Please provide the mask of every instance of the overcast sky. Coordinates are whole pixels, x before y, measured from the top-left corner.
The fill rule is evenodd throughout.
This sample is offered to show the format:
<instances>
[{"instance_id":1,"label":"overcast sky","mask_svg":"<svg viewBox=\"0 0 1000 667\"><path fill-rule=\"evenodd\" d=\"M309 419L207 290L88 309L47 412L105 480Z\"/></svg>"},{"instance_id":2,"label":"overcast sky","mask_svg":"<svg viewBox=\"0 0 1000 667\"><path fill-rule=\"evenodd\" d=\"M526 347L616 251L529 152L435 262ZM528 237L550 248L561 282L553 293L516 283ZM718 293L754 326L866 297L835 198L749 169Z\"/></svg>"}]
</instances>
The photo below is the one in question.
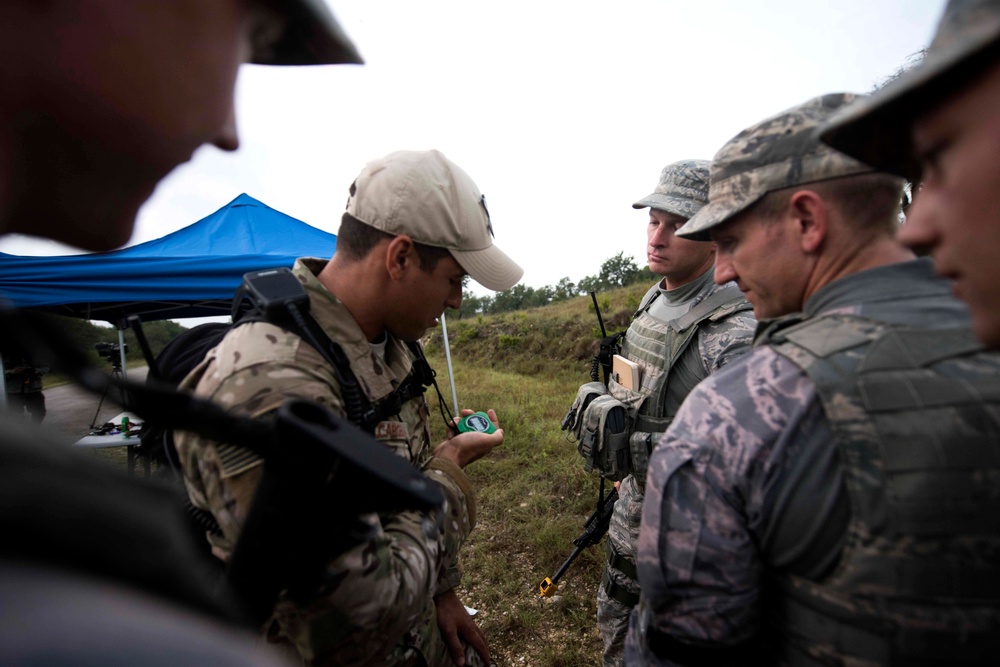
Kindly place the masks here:
<instances>
[{"instance_id":1,"label":"overcast sky","mask_svg":"<svg viewBox=\"0 0 1000 667\"><path fill-rule=\"evenodd\" d=\"M245 192L276 209L335 234L351 182L366 161L398 149L439 149L468 172L488 199L497 244L525 268L524 283L535 288L598 273L602 261L622 251L645 265L645 212L631 209L631 203L652 191L663 165L684 158L710 158L727 139L757 121L822 93L847 91L866 92L929 42L945 0L840 0L831 3L796 0L622 0L614 3L589 0L478 1L334 0L328 2L366 60L367 65L290 68L243 66L237 86L237 112L242 149L231 155L206 146L164 180L141 212L130 245L160 237L202 218ZM23 237L4 237L0 251L22 254L64 254L71 249Z\"/></svg>"}]
</instances>

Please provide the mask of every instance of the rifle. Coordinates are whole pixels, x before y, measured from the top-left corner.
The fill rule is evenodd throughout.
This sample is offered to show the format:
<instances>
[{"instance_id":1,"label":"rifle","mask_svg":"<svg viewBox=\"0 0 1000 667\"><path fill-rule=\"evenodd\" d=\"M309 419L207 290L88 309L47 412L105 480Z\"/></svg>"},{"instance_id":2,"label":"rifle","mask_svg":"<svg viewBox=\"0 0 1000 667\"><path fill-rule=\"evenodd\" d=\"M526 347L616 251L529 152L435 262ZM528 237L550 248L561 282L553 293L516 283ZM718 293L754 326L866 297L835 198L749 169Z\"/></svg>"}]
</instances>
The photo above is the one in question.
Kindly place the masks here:
<instances>
[{"instance_id":1,"label":"rifle","mask_svg":"<svg viewBox=\"0 0 1000 667\"><path fill-rule=\"evenodd\" d=\"M614 506L619 497L618 491L614 488L604 497L604 478L601 477L597 507L584 524L584 533L572 541L576 548L551 578L547 577L539 583L539 595L544 598L552 596L558 588L558 581L573 562L585 548L598 544L608 530ZM591 380L598 382L599 368L603 370L604 384L608 383L612 365L612 358L619 348L619 341L624 335L624 331L608 337L596 296L596 292L591 290L590 295L593 302L602 336L599 354L593 357L591 369ZM571 409L562 422L562 430L566 430L576 415Z\"/></svg>"},{"instance_id":2,"label":"rifle","mask_svg":"<svg viewBox=\"0 0 1000 667\"><path fill-rule=\"evenodd\" d=\"M241 604L246 622L258 627L270 614L279 593L286 589L294 597L304 596L321 578L326 561L368 538L359 515L409 509L427 512L441 507L444 497L438 488L413 467L352 424L310 401L288 400L269 418L257 419L231 414L215 403L179 391L155 378L145 384L109 376L91 366L85 356L60 330L34 313L0 310L0 342L17 350L36 351L85 389L101 396L113 387L128 396L129 408L154 427L193 431L213 440L238 443L264 457L263 473L218 594L234 593Z\"/></svg>"},{"instance_id":3,"label":"rifle","mask_svg":"<svg viewBox=\"0 0 1000 667\"><path fill-rule=\"evenodd\" d=\"M612 489L607 496L600 500L597 507L584 524L584 532L573 541L575 549L552 577L547 577L539 583L539 596L543 598L553 596L558 588L558 581L573 562L585 548L598 544L602 538L608 531L614 505L619 496L617 489ZM601 493L603 496L603 478Z\"/></svg>"},{"instance_id":4,"label":"rifle","mask_svg":"<svg viewBox=\"0 0 1000 667\"><path fill-rule=\"evenodd\" d=\"M598 320L602 337L598 354L593 357L590 374L592 381L597 382L599 378L598 367L603 371L603 382L607 386L612 368L612 357L620 348L620 341L625 332L620 332L611 336L607 335L604 323L596 297L596 292L591 290L590 294Z\"/></svg>"}]
</instances>

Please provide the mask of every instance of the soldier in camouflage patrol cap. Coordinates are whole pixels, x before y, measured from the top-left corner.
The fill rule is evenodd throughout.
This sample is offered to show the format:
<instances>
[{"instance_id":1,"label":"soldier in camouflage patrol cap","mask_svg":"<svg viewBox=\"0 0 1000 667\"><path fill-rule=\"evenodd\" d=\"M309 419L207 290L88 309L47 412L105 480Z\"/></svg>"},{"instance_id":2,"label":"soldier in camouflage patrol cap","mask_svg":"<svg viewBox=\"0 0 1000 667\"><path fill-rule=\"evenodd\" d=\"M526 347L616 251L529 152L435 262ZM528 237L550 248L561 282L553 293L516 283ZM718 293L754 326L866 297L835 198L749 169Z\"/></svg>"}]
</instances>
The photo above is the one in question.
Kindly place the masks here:
<instances>
[{"instance_id":1,"label":"soldier in camouflage patrol cap","mask_svg":"<svg viewBox=\"0 0 1000 667\"><path fill-rule=\"evenodd\" d=\"M887 171L904 175L920 186L900 233L902 243L933 253L937 272L954 280L956 293L969 304L977 337L993 347L1000 347L1000 189L996 188L1000 180L1000 3L996 0L950 0L923 62L860 104L851 106L823 129L822 138L835 147Z\"/></svg>"},{"instance_id":2,"label":"soldier in camouflage patrol cap","mask_svg":"<svg viewBox=\"0 0 1000 667\"><path fill-rule=\"evenodd\" d=\"M972 664L1000 650L1000 584L996 578L1000 540L995 518L1000 507L995 482L999 475L1000 355L984 351L972 336L967 309L950 294L950 287L895 239L902 180L861 166L820 146L812 131L853 96L828 94L775 116L736 136L716 154L709 203L678 234L709 235L717 242L716 281L736 281L751 302L760 323L752 352L706 379L691 392L650 459L637 559L642 598L631 618L625 653L630 664Z\"/></svg>"},{"instance_id":3,"label":"soldier in camouflage patrol cap","mask_svg":"<svg viewBox=\"0 0 1000 667\"><path fill-rule=\"evenodd\" d=\"M708 162L703 160L683 160L664 167L655 191L632 205L635 209L648 208L647 255L651 272L664 277L646 293L623 340L621 354L640 365L640 385L630 390L611 378L608 390L635 412L630 435L631 471L619 484L619 494L609 526L606 547L608 560L598 593L598 624L605 646L603 662L608 667L624 665L624 644L630 612L638 600L639 586L635 570L635 552L643 503L647 460L650 449L663 433L686 395L696 384L749 349L755 323L749 305L735 286L718 286L712 283L714 252L713 244L675 238L674 231L702 208L708 199Z\"/></svg>"},{"instance_id":4,"label":"soldier in camouflage patrol cap","mask_svg":"<svg viewBox=\"0 0 1000 667\"><path fill-rule=\"evenodd\" d=\"M329 337L341 346L360 387L373 406L390 395L410 376L420 348L416 342L448 307L460 307L465 273L484 284L505 291L520 279L521 269L492 243L493 228L481 194L469 176L438 151L400 151L368 163L353 184L332 260L299 258L293 270L310 295L310 312ZM309 665L419 665L480 664L489 660L486 638L469 616L453 589L461 583L457 552L475 523L475 494L463 468L503 442L503 432L451 434L435 448L431 438L429 409L422 392L404 401L398 413L374 425L374 437L419 468L442 489L447 503L443 516L429 517L413 511L364 517L370 531L363 543L328 562L325 581L306 599L280 598L266 632L269 640L290 645ZM342 415L348 414L339 376L317 350L294 334L266 322L253 322L233 328L181 385L226 407L256 417L270 413L291 397L313 400ZM208 537L216 554L225 560L232 552L261 475L262 459L232 443L218 443L183 433L176 441L190 497L195 505L213 513L224 535Z\"/></svg>"}]
</instances>

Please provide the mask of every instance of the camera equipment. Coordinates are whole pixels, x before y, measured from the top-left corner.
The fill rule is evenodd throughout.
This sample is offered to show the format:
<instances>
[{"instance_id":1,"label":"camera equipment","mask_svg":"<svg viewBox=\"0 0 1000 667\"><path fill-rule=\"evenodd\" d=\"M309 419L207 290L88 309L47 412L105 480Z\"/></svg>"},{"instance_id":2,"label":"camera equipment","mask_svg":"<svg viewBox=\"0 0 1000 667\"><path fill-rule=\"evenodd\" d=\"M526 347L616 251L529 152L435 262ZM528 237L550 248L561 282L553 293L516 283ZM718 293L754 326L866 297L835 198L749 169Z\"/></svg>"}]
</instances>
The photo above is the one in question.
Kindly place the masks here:
<instances>
[{"instance_id":1,"label":"camera equipment","mask_svg":"<svg viewBox=\"0 0 1000 667\"><path fill-rule=\"evenodd\" d=\"M99 356L110 360L113 364L120 361L121 347L118 343L98 342L94 346ZM124 344L124 352L128 353L128 348L127 344Z\"/></svg>"}]
</instances>

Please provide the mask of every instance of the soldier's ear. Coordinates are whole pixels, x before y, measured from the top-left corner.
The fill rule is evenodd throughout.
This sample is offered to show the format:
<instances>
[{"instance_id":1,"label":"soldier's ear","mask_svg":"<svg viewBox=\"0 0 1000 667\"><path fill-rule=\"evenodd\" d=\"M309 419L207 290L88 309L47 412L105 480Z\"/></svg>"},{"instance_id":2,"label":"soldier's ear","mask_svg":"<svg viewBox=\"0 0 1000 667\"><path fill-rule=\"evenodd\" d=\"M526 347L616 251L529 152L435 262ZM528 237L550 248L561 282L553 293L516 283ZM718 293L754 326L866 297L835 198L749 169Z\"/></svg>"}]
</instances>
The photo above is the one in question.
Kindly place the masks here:
<instances>
[{"instance_id":1,"label":"soldier's ear","mask_svg":"<svg viewBox=\"0 0 1000 667\"><path fill-rule=\"evenodd\" d=\"M417 259L415 246L412 238L407 235L400 235L393 238L387 245L385 258L386 270L392 280L401 280L414 265Z\"/></svg>"},{"instance_id":2,"label":"soldier's ear","mask_svg":"<svg viewBox=\"0 0 1000 667\"><path fill-rule=\"evenodd\" d=\"M801 249L805 252L811 254L817 252L822 246L828 232L829 212L825 202L819 194L810 190L800 190L790 197L788 205L788 212L795 223L795 229Z\"/></svg>"}]
</instances>

